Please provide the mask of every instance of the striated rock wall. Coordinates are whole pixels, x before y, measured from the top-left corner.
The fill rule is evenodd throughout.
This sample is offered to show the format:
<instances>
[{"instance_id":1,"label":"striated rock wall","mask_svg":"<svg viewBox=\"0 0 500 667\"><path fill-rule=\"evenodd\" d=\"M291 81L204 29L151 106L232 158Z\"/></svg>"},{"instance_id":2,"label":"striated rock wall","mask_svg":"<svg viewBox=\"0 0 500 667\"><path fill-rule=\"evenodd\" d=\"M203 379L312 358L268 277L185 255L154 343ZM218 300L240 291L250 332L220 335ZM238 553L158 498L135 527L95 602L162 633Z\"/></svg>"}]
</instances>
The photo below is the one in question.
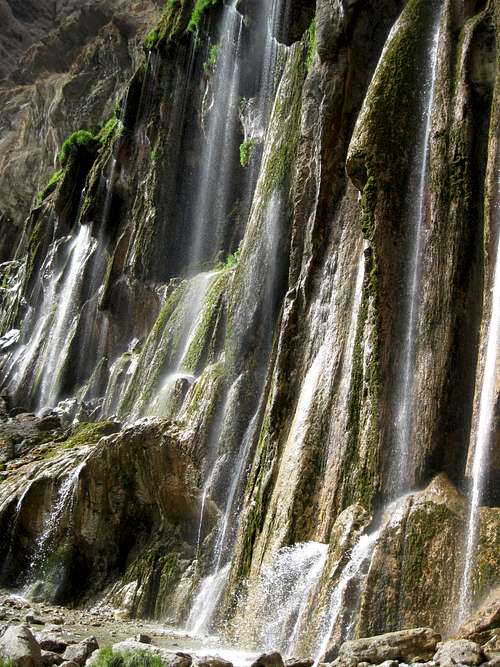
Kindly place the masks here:
<instances>
[{"instance_id":1,"label":"striated rock wall","mask_svg":"<svg viewBox=\"0 0 500 667\"><path fill-rule=\"evenodd\" d=\"M23 119L22 100L43 89L40 119L53 127L44 155L60 144L77 119L94 134L75 136L58 164L62 173L37 201L25 224L16 262L2 270L1 316L3 388L15 408L68 410L79 420L170 418L173 422L141 422L63 459L65 473L78 470L71 512L51 537L65 555L64 568L92 568L92 583L73 588L71 574L60 595L65 601L87 599L101 590L131 613L184 620L211 586L218 593L203 630L218 628L251 645L262 635L256 596L263 573L271 573L279 550L311 542L329 544L323 570L286 618L283 650L333 657L343 640L421 625L447 633L457 621L470 487L484 369L498 238L498 9L496 3L416 0L288 2L215 3L203 13L197 4L185 0L165 5L157 25L146 2L124 15L122 7L90 5L25 55L17 74L18 88L5 89L13 115ZM6 585L26 576L62 484L58 466L40 462L28 469L7 458L0 518L21 561L4 554ZM471 590L474 605L498 582L498 456L498 383L496 379ZM20 157L21 172L6 168L0 189L0 208L29 209L35 181L25 178L26 161ZM89 36L69 45L66 63L52 56L80 20ZM22 148L35 123L4 136ZM142 61L134 38L151 17ZM71 548L84 553L83 566Z\"/></svg>"}]
</instances>

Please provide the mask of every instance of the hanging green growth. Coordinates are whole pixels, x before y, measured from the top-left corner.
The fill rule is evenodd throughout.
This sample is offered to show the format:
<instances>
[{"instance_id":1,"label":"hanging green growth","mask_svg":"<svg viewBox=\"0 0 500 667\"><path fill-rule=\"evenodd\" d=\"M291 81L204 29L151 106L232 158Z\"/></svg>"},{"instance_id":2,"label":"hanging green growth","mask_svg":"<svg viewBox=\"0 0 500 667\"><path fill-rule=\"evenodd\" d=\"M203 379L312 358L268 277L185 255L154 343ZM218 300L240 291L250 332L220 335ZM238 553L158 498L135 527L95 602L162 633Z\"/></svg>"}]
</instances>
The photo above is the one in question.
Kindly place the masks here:
<instances>
[{"instance_id":1,"label":"hanging green growth","mask_svg":"<svg viewBox=\"0 0 500 667\"><path fill-rule=\"evenodd\" d=\"M188 25L187 30L190 32L198 32L200 24L204 14L207 9L216 5L219 0L196 0Z\"/></svg>"},{"instance_id":2,"label":"hanging green growth","mask_svg":"<svg viewBox=\"0 0 500 667\"><path fill-rule=\"evenodd\" d=\"M218 58L220 50L219 44L213 44L210 49L207 60L204 64L203 67L206 73L207 72L214 69L217 63Z\"/></svg>"},{"instance_id":3,"label":"hanging green growth","mask_svg":"<svg viewBox=\"0 0 500 667\"><path fill-rule=\"evenodd\" d=\"M117 117L114 114L103 126L95 138L100 142L101 146L105 145L114 137L118 127L119 127L119 122ZM122 130L118 130L120 132Z\"/></svg>"},{"instance_id":4,"label":"hanging green growth","mask_svg":"<svg viewBox=\"0 0 500 667\"><path fill-rule=\"evenodd\" d=\"M53 173L49 180L43 189L38 194L36 200L37 205L40 205L48 196L54 192L64 173L62 169Z\"/></svg>"},{"instance_id":5,"label":"hanging green growth","mask_svg":"<svg viewBox=\"0 0 500 667\"><path fill-rule=\"evenodd\" d=\"M93 134L86 130L77 130L68 137L63 144L59 152L59 160L62 167L65 168L72 150L79 147L90 147L95 142L95 138Z\"/></svg>"},{"instance_id":6,"label":"hanging green growth","mask_svg":"<svg viewBox=\"0 0 500 667\"><path fill-rule=\"evenodd\" d=\"M157 45L159 41L160 37L160 33L159 26L155 26L146 36L144 43L144 47L147 51L154 49Z\"/></svg>"},{"instance_id":7,"label":"hanging green growth","mask_svg":"<svg viewBox=\"0 0 500 667\"><path fill-rule=\"evenodd\" d=\"M249 164L252 153L255 146L257 142L253 139L248 139L243 142L240 146L239 151L240 149L240 163L242 167L246 168Z\"/></svg>"},{"instance_id":8,"label":"hanging green growth","mask_svg":"<svg viewBox=\"0 0 500 667\"><path fill-rule=\"evenodd\" d=\"M306 66L308 70L311 68L314 58L317 52L317 45L316 24L315 19L313 19L308 29L308 49L306 61Z\"/></svg>"}]
</instances>

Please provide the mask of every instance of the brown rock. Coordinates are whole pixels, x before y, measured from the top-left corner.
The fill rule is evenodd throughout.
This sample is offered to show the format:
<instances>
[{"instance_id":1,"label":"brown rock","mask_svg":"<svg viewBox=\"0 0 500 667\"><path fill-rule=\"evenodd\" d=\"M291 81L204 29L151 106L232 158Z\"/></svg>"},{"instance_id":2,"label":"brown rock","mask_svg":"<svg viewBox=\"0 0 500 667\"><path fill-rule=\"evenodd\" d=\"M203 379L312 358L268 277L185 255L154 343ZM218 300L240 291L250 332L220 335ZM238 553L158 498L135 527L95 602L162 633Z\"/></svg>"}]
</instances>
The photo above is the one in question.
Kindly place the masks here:
<instances>
[{"instance_id":1,"label":"brown rock","mask_svg":"<svg viewBox=\"0 0 500 667\"><path fill-rule=\"evenodd\" d=\"M0 657L8 658L12 661L13 667L41 667L42 663L42 657L40 648L29 628L20 624L19 626L9 626L0 639Z\"/></svg>"},{"instance_id":2,"label":"brown rock","mask_svg":"<svg viewBox=\"0 0 500 667\"><path fill-rule=\"evenodd\" d=\"M348 641L341 645L338 658L334 663L343 666L354 666L361 662L368 662L374 664L379 664L388 660L397 660L401 662L413 662L430 660L435 652L436 646L440 639L440 635L430 628L418 628L388 633L372 637Z\"/></svg>"},{"instance_id":3,"label":"brown rock","mask_svg":"<svg viewBox=\"0 0 500 667\"><path fill-rule=\"evenodd\" d=\"M85 639L81 642L77 644L68 646L63 655L63 659L66 661L71 661L83 666L92 653L99 648L96 638L92 636Z\"/></svg>"},{"instance_id":4,"label":"brown rock","mask_svg":"<svg viewBox=\"0 0 500 667\"><path fill-rule=\"evenodd\" d=\"M54 665L59 665L64 661L61 655L55 652L46 650L42 650L42 663L48 667L52 667Z\"/></svg>"},{"instance_id":5,"label":"brown rock","mask_svg":"<svg viewBox=\"0 0 500 667\"><path fill-rule=\"evenodd\" d=\"M270 652L272 653L263 654L256 659L252 664L251 667L284 667L283 657L277 652Z\"/></svg>"},{"instance_id":6,"label":"brown rock","mask_svg":"<svg viewBox=\"0 0 500 667\"><path fill-rule=\"evenodd\" d=\"M484 655L481 646L469 640L461 639L456 640L451 640L444 642L438 644L436 653L433 659L436 664L442 667L450 667L455 664L470 665L480 665L484 660Z\"/></svg>"}]
</instances>

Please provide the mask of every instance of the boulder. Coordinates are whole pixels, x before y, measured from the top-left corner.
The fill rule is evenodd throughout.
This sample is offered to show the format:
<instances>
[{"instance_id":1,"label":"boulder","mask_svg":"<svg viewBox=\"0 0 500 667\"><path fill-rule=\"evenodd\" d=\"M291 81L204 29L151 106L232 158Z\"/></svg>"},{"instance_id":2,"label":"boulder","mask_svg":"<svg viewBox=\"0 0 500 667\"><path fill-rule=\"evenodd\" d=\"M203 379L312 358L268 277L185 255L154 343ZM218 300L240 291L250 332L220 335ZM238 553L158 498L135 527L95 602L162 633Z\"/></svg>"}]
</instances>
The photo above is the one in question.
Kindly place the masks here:
<instances>
[{"instance_id":1,"label":"boulder","mask_svg":"<svg viewBox=\"0 0 500 667\"><path fill-rule=\"evenodd\" d=\"M485 661L484 655L481 646L469 640L461 639L449 640L438 644L436 652L433 659L436 664L442 667L450 667L455 664L470 665L479 665Z\"/></svg>"},{"instance_id":2,"label":"boulder","mask_svg":"<svg viewBox=\"0 0 500 667\"><path fill-rule=\"evenodd\" d=\"M151 644L152 640L151 637L145 634L141 633L140 633L135 636L134 640L140 643L145 644Z\"/></svg>"},{"instance_id":3,"label":"boulder","mask_svg":"<svg viewBox=\"0 0 500 667\"><path fill-rule=\"evenodd\" d=\"M42 656L40 648L29 628L23 625L9 626L0 639L0 657L8 658L12 661L13 667L41 667L42 663Z\"/></svg>"},{"instance_id":4,"label":"boulder","mask_svg":"<svg viewBox=\"0 0 500 667\"><path fill-rule=\"evenodd\" d=\"M284 662L282 656L277 652L270 652L272 653L267 653L260 656L252 663L251 667L284 667Z\"/></svg>"},{"instance_id":5,"label":"boulder","mask_svg":"<svg viewBox=\"0 0 500 667\"><path fill-rule=\"evenodd\" d=\"M356 666L361 662L377 664L387 661L413 662L430 660L435 653L436 647L441 638L439 634L430 628L418 628L388 633L372 637L346 641L340 648L338 657L334 664L341 666Z\"/></svg>"},{"instance_id":6,"label":"boulder","mask_svg":"<svg viewBox=\"0 0 500 667\"><path fill-rule=\"evenodd\" d=\"M99 648L96 638L92 636L83 640L77 644L67 646L62 657L66 661L71 661L83 666L92 653Z\"/></svg>"},{"instance_id":7,"label":"boulder","mask_svg":"<svg viewBox=\"0 0 500 667\"><path fill-rule=\"evenodd\" d=\"M48 667L52 667L54 665L60 665L63 661L62 656L58 653L51 651L46 650L42 650L42 663Z\"/></svg>"},{"instance_id":8,"label":"boulder","mask_svg":"<svg viewBox=\"0 0 500 667\"><path fill-rule=\"evenodd\" d=\"M25 617L25 622L30 625L45 625L44 621L40 618L32 614L27 614Z\"/></svg>"},{"instance_id":9,"label":"boulder","mask_svg":"<svg viewBox=\"0 0 500 667\"><path fill-rule=\"evenodd\" d=\"M46 636L42 635L37 635L36 641L40 644L41 649L45 651L52 651L55 653L64 653L69 643L65 641L59 637L51 635Z\"/></svg>"},{"instance_id":10,"label":"boulder","mask_svg":"<svg viewBox=\"0 0 500 667\"><path fill-rule=\"evenodd\" d=\"M475 613L466 619L457 632L457 637L471 640L480 643L485 642L496 635L500 635L500 589L496 589L490 593L488 597Z\"/></svg>"},{"instance_id":11,"label":"boulder","mask_svg":"<svg viewBox=\"0 0 500 667\"><path fill-rule=\"evenodd\" d=\"M232 663L220 657L216 656L202 656L204 657L197 658L195 662L198 667L233 667Z\"/></svg>"},{"instance_id":12,"label":"boulder","mask_svg":"<svg viewBox=\"0 0 500 667\"><path fill-rule=\"evenodd\" d=\"M285 661L285 667L311 667L314 663L314 659L303 659L292 657Z\"/></svg>"}]
</instances>

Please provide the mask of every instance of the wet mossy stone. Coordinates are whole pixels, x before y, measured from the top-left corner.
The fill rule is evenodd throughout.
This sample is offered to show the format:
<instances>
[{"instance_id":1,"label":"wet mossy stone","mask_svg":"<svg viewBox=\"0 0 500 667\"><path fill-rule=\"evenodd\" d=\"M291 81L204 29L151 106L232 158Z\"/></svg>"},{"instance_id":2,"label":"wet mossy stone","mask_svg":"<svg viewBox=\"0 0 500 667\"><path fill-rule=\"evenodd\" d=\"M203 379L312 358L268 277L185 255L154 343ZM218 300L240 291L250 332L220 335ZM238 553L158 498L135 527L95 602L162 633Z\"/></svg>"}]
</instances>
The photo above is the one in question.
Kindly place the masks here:
<instances>
[{"instance_id":1,"label":"wet mossy stone","mask_svg":"<svg viewBox=\"0 0 500 667\"><path fill-rule=\"evenodd\" d=\"M362 191L369 176L368 169L369 164L378 183L390 184L393 174L399 172L402 178L406 178L413 146L409 138L415 135L415 128L419 121L422 103L419 98L425 62L439 6L431 0L410 0L404 9L393 34L389 38L367 94L350 144L346 166L348 174L357 189Z\"/></svg>"},{"instance_id":2,"label":"wet mossy stone","mask_svg":"<svg viewBox=\"0 0 500 667\"><path fill-rule=\"evenodd\" d=\"M78 157L85 153L95 154L99 141L90 131L81 129L74 132L65 140L59 152L59 161L62 167L65 167L68 163L70 156Z\"/></svg>"}]
</instances>

